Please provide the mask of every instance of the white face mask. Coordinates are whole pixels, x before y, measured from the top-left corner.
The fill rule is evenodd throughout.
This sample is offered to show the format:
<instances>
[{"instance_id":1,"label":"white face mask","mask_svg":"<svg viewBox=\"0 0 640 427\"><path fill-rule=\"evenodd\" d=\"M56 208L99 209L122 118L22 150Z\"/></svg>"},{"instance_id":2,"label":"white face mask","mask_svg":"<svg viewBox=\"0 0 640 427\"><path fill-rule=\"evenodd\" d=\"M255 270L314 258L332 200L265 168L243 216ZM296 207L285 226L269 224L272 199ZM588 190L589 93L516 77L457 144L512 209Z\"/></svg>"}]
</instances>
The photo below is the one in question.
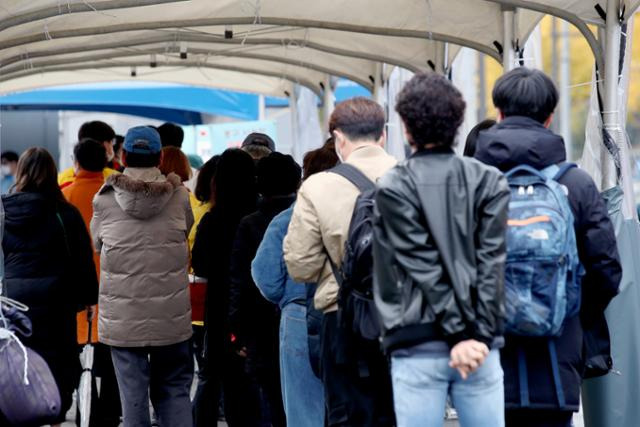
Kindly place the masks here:
<instances>
[{"instance_id":1,"label":"white face mask","mask_svg":"<svg viewBox=\"0 0 640 427\"><path fill-rule=\"evenodd\" d=\"M0 167L0 171L3 176L10 176L12 175L11 171L11 167L8 165L1 165Z\"/></svg>"}]
</instances>

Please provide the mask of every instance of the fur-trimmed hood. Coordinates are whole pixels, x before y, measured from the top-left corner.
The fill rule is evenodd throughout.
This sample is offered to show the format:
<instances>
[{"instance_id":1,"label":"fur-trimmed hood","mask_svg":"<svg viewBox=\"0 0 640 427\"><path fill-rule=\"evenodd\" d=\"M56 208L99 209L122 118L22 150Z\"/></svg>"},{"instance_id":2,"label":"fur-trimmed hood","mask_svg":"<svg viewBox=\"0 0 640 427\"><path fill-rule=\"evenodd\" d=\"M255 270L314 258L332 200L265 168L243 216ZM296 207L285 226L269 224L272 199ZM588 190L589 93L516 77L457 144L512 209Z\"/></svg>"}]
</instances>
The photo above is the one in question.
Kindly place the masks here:
<instances>
[{"instance_id":1,"label":"fur-trimmed hood","mask_svg":"<svg viewBox=\"0 0 640 427\"><path fill-rule=\"evenodd\" d=\"M166 177L156 168L129 168L122 174L114 174L108 177L99 194L104 194L110 191L114 191L116 201L125 213L139 219L146 219L157 215L165 206L174 194L182 185L181 178L172 172Z\"/></svg>"}]
</instances>

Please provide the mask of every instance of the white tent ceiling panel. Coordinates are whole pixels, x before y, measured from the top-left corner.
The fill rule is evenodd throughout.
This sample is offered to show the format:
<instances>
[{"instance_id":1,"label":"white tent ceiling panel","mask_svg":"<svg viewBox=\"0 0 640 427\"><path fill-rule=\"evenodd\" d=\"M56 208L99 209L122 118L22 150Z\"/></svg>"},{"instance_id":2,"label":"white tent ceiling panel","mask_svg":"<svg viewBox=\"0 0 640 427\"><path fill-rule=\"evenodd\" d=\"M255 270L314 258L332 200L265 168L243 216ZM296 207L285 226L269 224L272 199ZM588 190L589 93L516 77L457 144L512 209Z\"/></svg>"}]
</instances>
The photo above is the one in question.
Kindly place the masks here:
<instances>
[{"instance_id":1,"label":"white tent ceiling panel","mask_svg":"<svg viewBox=\"0 0 640 427\"><path fill-rule=\"evenodd\" d=\"M136 79L140 81L185 84L246 92L259 93L272 96L284 97L294 89L291 82L281 78L249 73L217 69L202 68L172 67L153 68L138 67ZM112 81L132 81L131 67L114 67L101 69L84 69L65 71L52 71L45 73L36 73L0 82L0 94L3 94L47 87L83 83L94 83Z\"/></svg>"},{"instance_id":2,"label":"white tent ceiling panel","mask_svg":"<svg viewBox=\"0 0 640 427\"><path fill-rule=\"evenodd\" d=\"M302 74L306 79L317 78L317 72L344 77L371 89L376 67L374 62L355 58L350 58L311 49L281 45L265 45L210 43L189 43L188 57L192 62L216 64L223 59L243 58L267 61L267 69L291 69L287 66L307 68L311 70ZM174 44L157 43L123 48L94 50L86 49L67 54L54 54L43 57L30 58L0 68L0 76L28 69L109 59L114 60L128 60L132 57L137 57L137 61L149 64L154 56L157 64L161 66L166 61L179 60L180 46ZM313 82L318 87L322 79Z\"/></svg>"}]
</instances>

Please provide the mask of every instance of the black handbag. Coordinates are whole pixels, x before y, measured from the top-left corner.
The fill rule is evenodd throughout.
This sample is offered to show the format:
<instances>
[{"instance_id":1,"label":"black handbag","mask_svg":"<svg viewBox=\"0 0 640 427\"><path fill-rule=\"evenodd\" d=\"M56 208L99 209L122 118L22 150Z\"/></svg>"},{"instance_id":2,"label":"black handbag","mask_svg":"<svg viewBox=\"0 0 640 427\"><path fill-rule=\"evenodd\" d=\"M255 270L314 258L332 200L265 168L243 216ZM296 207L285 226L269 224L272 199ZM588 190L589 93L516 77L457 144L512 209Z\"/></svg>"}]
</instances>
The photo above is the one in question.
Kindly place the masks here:
<instances>
[{"instance_id":1,"label":"black handbag","mask_svg":"<svg viewBox=\"0 0 640 427\"><path fill-rule=\"evenodd\" d=\"M51 424L59 415L61 408L61 400L58 388L54 378L47 364L41 356L31 349L24 346L17 335L28 337L31 333L31 322L22 312L27 309L21 304L0 295L0 411L7 422L13 426L39 426L45 424Z\"/></svg>"}]
</instances>

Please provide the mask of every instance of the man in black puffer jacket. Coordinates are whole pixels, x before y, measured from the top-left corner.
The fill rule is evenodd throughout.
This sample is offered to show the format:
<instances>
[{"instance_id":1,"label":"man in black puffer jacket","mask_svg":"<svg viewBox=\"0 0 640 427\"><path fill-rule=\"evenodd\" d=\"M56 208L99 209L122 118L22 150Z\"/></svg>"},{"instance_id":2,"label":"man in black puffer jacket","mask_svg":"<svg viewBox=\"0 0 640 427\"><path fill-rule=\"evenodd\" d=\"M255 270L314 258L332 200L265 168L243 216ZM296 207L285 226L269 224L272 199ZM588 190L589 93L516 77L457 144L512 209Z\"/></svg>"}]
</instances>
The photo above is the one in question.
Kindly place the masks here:
<instances>
[{"instance_id":1,"label":"man in black puffer jacket","mask_svg":"<svg viewBox=\"0 0 640 427\"><path fill-rule=\"evenodd\" d=\"M590 360L599 356L610 361L607 344L609 338L603 311L617 293L622 274L613 227L608 216L605 204L590 176L579 168L572 168L558 181L569 189L568 198L575 220L575 228L579 257L586 271L581 283L582 301L580 315L566 320L561 335L554 338L557 350L560 384L555 384L546 338L536 338L507 335L505 347L501 350L501 360L505 376L505 401L507 426L570 426L573 411L579 410L580 387ZM475 154L476 159L496 167L505 172L523 163L539 170L567 161L563 139L548 129L558 100L558 93L552 81L541 71L519 68L501 76L493 89L493 101L499 113L499 124L480 133ZM518 370L518 354L523 354L526 360L529 398L529 405L523 405L521 379ZM597 334L597 340L605 342L603 354L593 354L593 347L584 345L586 334Z\"/></svg>"}]
</instances>

